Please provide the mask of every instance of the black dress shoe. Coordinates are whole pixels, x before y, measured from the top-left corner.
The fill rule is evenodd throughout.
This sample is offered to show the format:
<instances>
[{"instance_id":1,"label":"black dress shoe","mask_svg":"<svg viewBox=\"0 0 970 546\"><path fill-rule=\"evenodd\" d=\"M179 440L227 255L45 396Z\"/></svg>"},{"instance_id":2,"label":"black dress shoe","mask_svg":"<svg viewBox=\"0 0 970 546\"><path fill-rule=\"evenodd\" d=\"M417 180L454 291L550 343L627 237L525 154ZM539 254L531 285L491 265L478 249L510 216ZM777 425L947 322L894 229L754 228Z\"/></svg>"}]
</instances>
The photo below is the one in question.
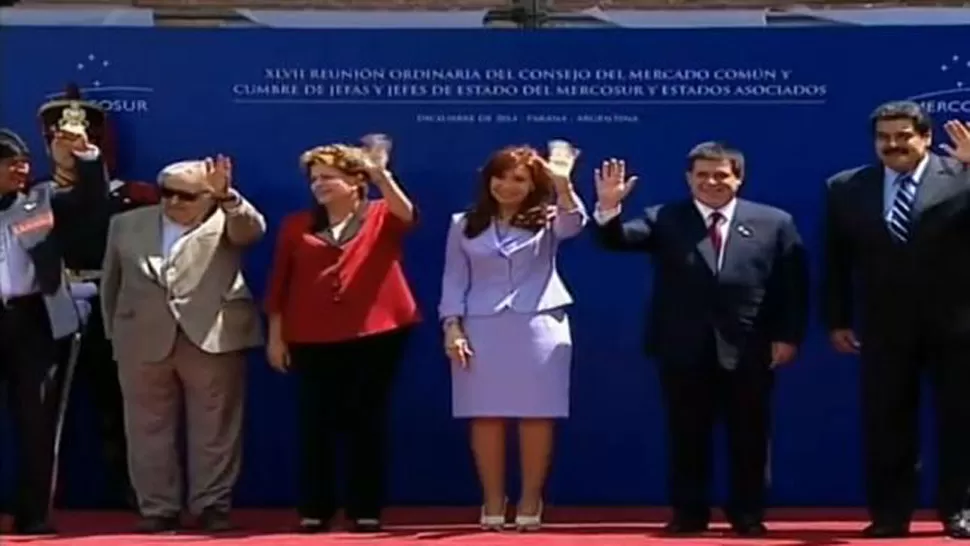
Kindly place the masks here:
<instances>
[{"instance_id":1,"label":"black dress shoe","mask_svg":"<svg viewBox=\"0 0 970 546\"><path fill-rule=\"evenodd\" d=\"M178 529L180 525L178 516L150 516L146 517L142 517L136 526L136 532L142 534L166 534L175 533Z\"/></svg>"},{"instance_id":2,"label":"black dress shoe","mask_svg":"<svg viewBox=\"0 0 970 546\"><path fill-rule=\"evenodd\" d=\"M377 533L382 531L382 525L379 519L375 518L357 518L350 523L349 527L349 531L353 533Z\"/></svg>"},{"instance_id":3,"label":"black dress shoe","mask_svg":"<svg viewBox=\"0 0 970 546\"><path fill-rule=\"evenodd\" d=\"M204 531L211 533L223 533L235 530L231 522L228 513L224 511L212 508L208 508L203 510L199 517L199 524Z\"/></svg>"},{"instance_id":4,"label":"black dress shoe","mask_svg":"<svg viewBox=\"0 0 970 546\"><path fill-rule=\"evenodd\" d=\"M870 538L903 538L909 536L910 531L908 523L873 522L862 531L863 537Z\"/></svg>"},{"instance_id":5,"label":"black dress shoe","mask_svg":"<svg viewBox=\"0 0 970 546\"><path fill-rule=\"evenodd\" d=\"M954 539L970 540L970 514L964 514L952 518L944 523L944 531L947 536Z\"/></svg>"},{"instance_id":6,"label":"black dress shoe","mask_svg":"<svg viewBox=\"0 0 970 546\"><path fill-rule=\"evenodd\" d=\"M767 528L762 522L755 519L741 519L743 520L732 521L731 526L734 533L741 537L753 538L754 537L764 537L767 533Z\"/></svg>"},{"instance_id":7,"label":"black dress shoe","mask_svg":"<svg viewBox=\"0 0 970 546\"><path fill-rule=\"evenodd\" d=\"M34 536L41 535L52 535L56 534L56 529L47 521L42 520L40 521L30 521L22 523L19 521L15 521L13 530L14 534L23 535L30 535Z\"/></svg>"},{"instance_id":8,"label":"black dress shoe","mask_svg":"<svg viewBox=\"0 0 970 546\"><path fill-rule=\"evenodd\" d=\"M679 517L676 516L668 522L663 529L663 533L673 535L698 534L708 531L709 522L703 519Z\"/></svg>"},{"instance_id":9,"label":"black dress shoe","mask_svg":"<svg viewBox=\"0 0 970 546\"><path fill-rule=\"evenodd\" d=\"M330 521L325 519L309 518L302 518L298 525L296 531L301 534L316 534L329 532L331 527Z\"/></svg>"}]
</instances>

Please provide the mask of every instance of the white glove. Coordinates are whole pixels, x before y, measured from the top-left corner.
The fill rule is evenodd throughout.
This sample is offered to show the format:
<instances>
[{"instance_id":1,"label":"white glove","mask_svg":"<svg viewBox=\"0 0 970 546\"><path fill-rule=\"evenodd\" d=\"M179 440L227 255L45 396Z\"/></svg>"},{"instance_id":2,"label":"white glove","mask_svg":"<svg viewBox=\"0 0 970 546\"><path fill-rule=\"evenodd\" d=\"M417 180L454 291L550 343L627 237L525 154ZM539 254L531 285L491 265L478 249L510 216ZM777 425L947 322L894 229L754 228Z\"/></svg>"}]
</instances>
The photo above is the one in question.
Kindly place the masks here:
<instances>
[{"instance_id":1,"label":"white glove","mask_svg":"<svg viewBox=\"0 0 970 546\"><path fill-rule=\"evenodd\" d=\"M98 290L97 285L91 282L71 282L69 285L69 290L72 296L76 300L85 300L93 297L98 294Z\"/></svg>"}]
</instances>

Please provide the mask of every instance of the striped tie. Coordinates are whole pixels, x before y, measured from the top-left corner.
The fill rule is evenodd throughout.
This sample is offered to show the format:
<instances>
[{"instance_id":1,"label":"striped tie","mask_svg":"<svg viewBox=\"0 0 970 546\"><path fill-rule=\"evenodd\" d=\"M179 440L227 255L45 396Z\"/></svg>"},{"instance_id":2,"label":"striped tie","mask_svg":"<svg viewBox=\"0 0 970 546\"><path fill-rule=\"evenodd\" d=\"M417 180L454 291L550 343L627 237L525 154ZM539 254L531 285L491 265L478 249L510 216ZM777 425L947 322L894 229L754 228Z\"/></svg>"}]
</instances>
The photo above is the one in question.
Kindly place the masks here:
<instances>
[{"instance_id":1,"label":"striped tie","mask_svg":"<svg viewBox=\"0 0 970 546\"><path fill-rule=\"evenodd\" d=\"M895 196L887 219L888 223L888 228L892 235L900 242L906 243L909 239L913 208L917 185L911 176L905 174L898 177L896 185L897 187Z\"/></svg>"}]
</instances>

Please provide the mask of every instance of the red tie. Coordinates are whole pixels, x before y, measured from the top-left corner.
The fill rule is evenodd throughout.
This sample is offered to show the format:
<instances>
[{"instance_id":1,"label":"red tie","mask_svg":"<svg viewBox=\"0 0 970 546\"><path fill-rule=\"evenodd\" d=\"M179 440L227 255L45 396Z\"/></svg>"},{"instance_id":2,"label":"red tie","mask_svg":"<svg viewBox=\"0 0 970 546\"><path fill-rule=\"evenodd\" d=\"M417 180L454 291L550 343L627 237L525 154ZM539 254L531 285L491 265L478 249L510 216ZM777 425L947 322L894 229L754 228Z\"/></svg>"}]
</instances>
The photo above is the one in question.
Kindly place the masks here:
<instances>
[{"instance_id":1,"label":"red tie","mask_svg":"<svg viewBox=\"0 0 970 546\"><path fill-rule=\"evenodd\" d=\"M715 253L715 259L719 261L723 245L723 241L719 227L719 226L724 219L724 217L719 211L714 211L709 216L709 222L708 235L711 240Z\"/></svg>"}]
</instances>

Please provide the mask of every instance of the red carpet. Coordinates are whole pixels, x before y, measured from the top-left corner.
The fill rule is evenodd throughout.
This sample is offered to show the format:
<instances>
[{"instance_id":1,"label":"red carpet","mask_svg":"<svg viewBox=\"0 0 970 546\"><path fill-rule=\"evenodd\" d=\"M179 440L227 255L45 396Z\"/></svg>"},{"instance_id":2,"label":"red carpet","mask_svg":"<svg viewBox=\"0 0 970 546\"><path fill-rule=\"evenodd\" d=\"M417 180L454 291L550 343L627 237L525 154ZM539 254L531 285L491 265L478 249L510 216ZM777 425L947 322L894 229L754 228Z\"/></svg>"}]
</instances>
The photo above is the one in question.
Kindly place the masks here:
<instances>
[{"instance_id":1,"label":"red carpet","mask_svg":"<svg viewBox=\"0 0 970 546\"><path fill-rule=\"evenodd\" d=\"M286 511L236 511L233 521L243 529L236 533L216 539L188 531L172 536L143 536L128 534L135 520L128 514L81 512L59 513L56 520L62 534L57 537L38 537L0 536L1 545L60 546L119 546L123 545L178 546L218 542L219 546L294 546L363 545L409 546L436 543L479 546L661 546L665 545L694 546L732 545L755 546L931 545L952 542L941 537L931 514L922 514L911 538L900 540L865 540L858 533L864 525L864 514L859 511L803 510L778 510L772 513L768 524L770 532L768 537L756 540L735 538L721 525L716 525L713 531L701 537L671 538L657 536L666 511L652 509L550 508L547 513L548 524L541 533L521 534L510 531L502 534L482 533L471 522L477 521L477 508L443 508L438 509L399 509L388 511L386 532L373 535L355 535L339 532L324 535L302 536L287 531L295 522L294 513Z\"/></svg>"}]
</instances>

